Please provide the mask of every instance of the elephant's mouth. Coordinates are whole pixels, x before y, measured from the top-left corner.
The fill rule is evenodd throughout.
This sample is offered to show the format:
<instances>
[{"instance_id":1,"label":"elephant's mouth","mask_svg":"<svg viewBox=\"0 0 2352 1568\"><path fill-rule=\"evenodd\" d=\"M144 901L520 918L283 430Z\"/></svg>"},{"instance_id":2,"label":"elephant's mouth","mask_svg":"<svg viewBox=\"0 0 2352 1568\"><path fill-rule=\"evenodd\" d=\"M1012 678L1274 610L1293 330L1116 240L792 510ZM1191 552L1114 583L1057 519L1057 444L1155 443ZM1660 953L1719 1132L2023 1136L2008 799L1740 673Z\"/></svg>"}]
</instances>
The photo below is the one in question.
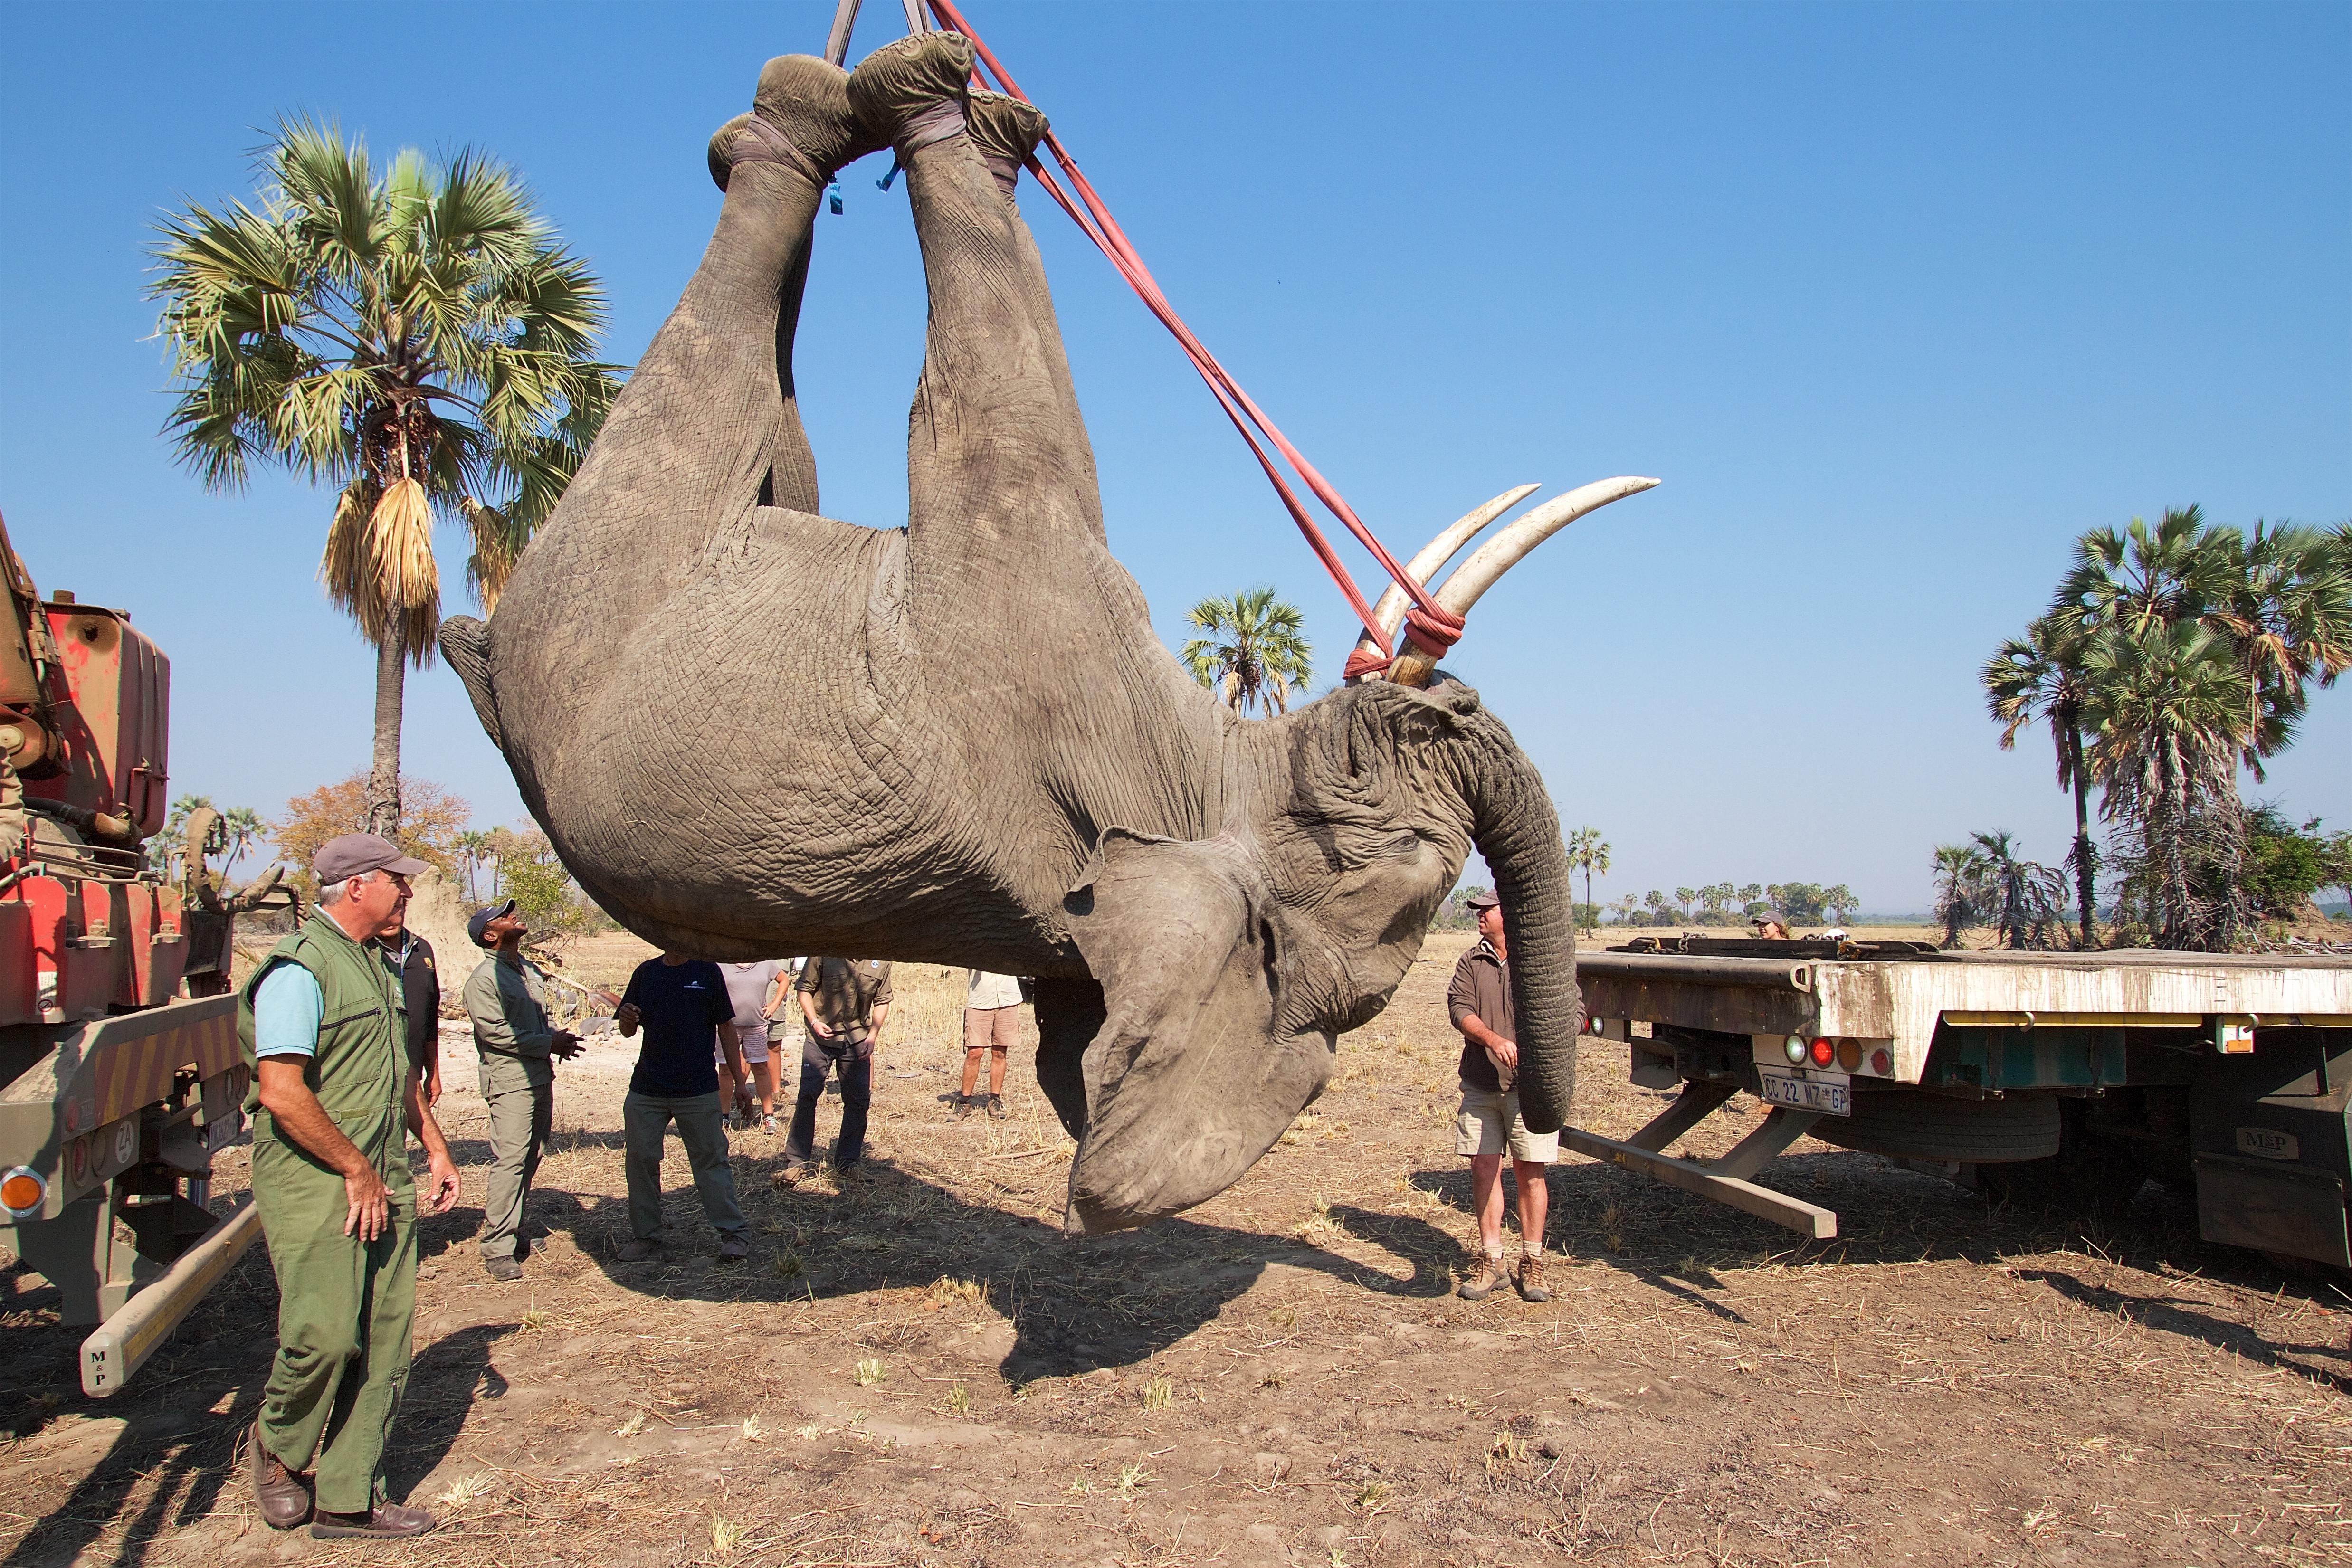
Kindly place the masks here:
<instances>
[{"instance_id":1,"label":"elephant's mouth","mask_svg":"<svg viewBox=\"0 0 2352 1568\"><path fill-rule=\"evenodd\" d=\"M1260 1029L1244 1028L1198 1031L1183 1041L1126 1039L1107 1032L1089 1053L1087 1067L1091 1113L1072 1172L1065 1229L1075 1236L1137 1228L1206 1202L1235 1183L1268 1151L1326 1085L1332 1058L1331 1037L1317 1034L1271 1039Z\"/></svg>"}]
</instances>

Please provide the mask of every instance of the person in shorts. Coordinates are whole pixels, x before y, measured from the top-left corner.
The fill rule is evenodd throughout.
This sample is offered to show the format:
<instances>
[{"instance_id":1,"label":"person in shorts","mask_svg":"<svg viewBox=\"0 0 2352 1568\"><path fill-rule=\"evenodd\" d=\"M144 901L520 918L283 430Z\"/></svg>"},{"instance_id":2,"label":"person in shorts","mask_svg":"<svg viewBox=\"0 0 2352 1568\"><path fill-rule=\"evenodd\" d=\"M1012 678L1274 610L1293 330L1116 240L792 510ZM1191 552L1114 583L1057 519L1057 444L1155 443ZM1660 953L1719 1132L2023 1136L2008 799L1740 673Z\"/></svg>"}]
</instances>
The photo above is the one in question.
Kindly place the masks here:
<instances>
[{"instance_id":1,"label":"person in shorts","mask_svg":"<svg viewBox=\"0 0 2352 1568\"><path fill-rule=\"evenodd\" d=\"M1471 1158L1474 1207L1479 1227L1484 1259L1458 1289L1463 1299L1480 1301L1514 1276L1503 1264L1501 1165L1506 1152L1510 1155L1517 1189L1517 1214L1523 1250L1515 1280L1519 1295L1533 1302L1551 1300L1543 1278L1542 1249L1548 1210L1548 1166L1557 1159L1558 1134L1534 1135L1522 1120L1516 1083L1517 1061L1515 1017L1502 907L1496 895L1480 893L1466 903L1477 918L1481 939L1457 964L1447 995L1450 1020L1465 1036L1459 1068L1463 1096L1457 1124L1457 1154Z\"/></svg>"},{"instance_id":2,"label":"person in shorts","mask_svg":"<svg viewBox=\"0 0 2352 1568\"><path fill-rule=\"evenodd\" d=\"M974 969L969 971L964 1017L966 1051L960 1092L955 1096L954 1113L960 1120L983 1109L992 1118L1003 1119L1006 1115L1002 1095L1010 1051L1018 1031L1019 1009L1023 1000L1019 978ZM977 1092L983 1061L988 1065L987 1092L984 1097Z\"/></svg>"},{"instance_id":3,"label":"person in shorts","mask_svg":"<svg viewBox=\"0 0 2352 1568\"><path fill-rule=\"evenodd\" d=\"M761 1129L771 1134L776 1131L774 1115L779 1074L770 1051L772 1001L784 969L783 962L772 959L748 963L730 962L719 965L734 1010L733 1020L757 1097ZM723 1055L717 1065L724 1067Z\"/></svg>"}]
</instances>

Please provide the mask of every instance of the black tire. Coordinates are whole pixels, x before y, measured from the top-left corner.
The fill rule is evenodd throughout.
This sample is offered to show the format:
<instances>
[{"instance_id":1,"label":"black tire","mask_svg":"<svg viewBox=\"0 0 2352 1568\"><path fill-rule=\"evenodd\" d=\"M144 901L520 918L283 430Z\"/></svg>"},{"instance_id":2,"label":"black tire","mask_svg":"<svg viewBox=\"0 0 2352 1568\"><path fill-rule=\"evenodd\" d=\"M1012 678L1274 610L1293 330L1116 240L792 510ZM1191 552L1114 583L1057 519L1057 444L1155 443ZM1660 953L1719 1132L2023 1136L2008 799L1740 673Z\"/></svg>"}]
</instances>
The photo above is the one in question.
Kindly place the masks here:
<instances>
[{"instance_id":1,"label":"black tire","mask_svg":"<svg viewBox=\"0 0 2352 1568\"><path fill-rule=\"evenodd\" d=\"M2146 1169L2129 1145L2086 1130L2084 1103L2079 1100L2059 1101L2060 1146L2055 1155L2024 1162L1986 1166L1979 1174L1983 1187L1995 1200L2035 1209L2084 1216L2111 1221L2121 1217L2147 1178Z\"/></svg>"},{"instance_id":2,"label":"black tire","mask_svg":"<svg viewBox=\"0 0 2352 1568\"><path fill-rule=\"evenodd\" d=\"M2063 1148L2059 1103L2049 1096L2021 1096L1975 1101L1908 1089L1855 1090L1851 1117L1823 1116L1808 1134L1820 1141L1863 1152L1928 1161L1989 1165L2033 1160L2056 1155Z\"/></svg>"}]
</instances>

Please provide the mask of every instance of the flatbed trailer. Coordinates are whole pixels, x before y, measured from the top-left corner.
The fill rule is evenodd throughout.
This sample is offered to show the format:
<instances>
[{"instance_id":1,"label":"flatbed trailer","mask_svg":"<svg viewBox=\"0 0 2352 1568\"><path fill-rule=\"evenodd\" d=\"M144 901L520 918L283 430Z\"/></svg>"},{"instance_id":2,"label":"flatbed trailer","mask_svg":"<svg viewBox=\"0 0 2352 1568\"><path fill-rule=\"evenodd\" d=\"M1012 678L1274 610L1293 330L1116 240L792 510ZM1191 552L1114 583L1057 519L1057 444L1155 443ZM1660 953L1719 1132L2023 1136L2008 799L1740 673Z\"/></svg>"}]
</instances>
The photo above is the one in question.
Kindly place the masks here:
<instances>
[{"instance_id":1,"label":"flatbed trailer","mask_svg":"<svg viewBox=\"0 0 2352 1568\"><path fill-rule=\"evenodd\" d=\"M2196 1196L2205 1239L2252 1249L2296 1271L2351 1270L2347 1200L2352 1190L2352 956L2212 955L2147 950L2072 953L1939 951L1924 944L1684 936L1578 955L1591 1033L1628 1044L1635 1084L1681 1092L1652 1123L1622 1141L1565 1127L1563 1145L1823 1239L1837 1234L1837 1215L1754 1179L1801 1136L1880 1155L2010 1199L2096 1213L2117 1210L2149 1178ZM1718 1159L1679 1158L1665 1151L1742 1090L1772 1107L1762 1123Z\"/></svg>"}]
</instances>

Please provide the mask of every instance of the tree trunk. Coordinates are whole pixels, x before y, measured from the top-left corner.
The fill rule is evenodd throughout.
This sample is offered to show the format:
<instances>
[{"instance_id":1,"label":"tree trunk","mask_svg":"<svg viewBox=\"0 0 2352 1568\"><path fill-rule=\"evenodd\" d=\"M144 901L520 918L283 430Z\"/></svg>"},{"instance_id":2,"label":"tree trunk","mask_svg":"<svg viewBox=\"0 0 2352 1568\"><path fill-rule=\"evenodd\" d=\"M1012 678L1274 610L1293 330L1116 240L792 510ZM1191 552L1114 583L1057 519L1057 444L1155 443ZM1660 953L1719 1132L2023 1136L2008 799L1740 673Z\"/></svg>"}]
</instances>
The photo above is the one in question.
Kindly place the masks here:
<instances>
[{"instance_id":1,"label":"tree trunk","mask_svg":"<svg viewBox=\"0 0 2352 1568\"><path fill-rule=\"evenodd\" d=\"M2066 742L2070 747L2076 820L2074 854L2080 920L2077 948L2090 951L2098 946L2095 920L2095 863L2088 827L2087 779L2079 727L2069 725Z\"/></svg>"},{"instance_id":2,"label":"tree trunk","mask_svg":"<svg viewBox=\"0 0 2352 1568\"><path fill-rule=\"evenodd\" d=\"M391 839L398 830L402 812L399 785L400 746L404 687L404 640L400 621L396 617L377 653L373 765L366 790L367 831Z\"/></svg>"}]
</instances>

